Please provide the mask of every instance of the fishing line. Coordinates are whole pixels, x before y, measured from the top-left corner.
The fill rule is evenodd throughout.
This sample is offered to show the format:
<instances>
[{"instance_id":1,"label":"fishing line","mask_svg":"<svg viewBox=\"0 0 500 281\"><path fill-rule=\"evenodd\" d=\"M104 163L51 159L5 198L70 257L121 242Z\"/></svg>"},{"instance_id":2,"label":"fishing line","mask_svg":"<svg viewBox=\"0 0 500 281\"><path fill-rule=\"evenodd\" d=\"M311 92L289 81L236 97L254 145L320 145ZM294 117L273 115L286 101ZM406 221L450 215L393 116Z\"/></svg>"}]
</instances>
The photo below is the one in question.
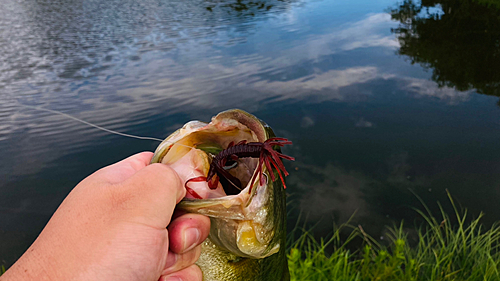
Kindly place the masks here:
<instances>
[{"instance_id":1,"label":"fishing line","mask_svg":"<svg viewBox=\"0 0 500 281\"><path fill-rule=\"evenodd\" d=\"M151 137L147 137L132 135L115 131L110 129L105 128L100 126L75 117L65 113L54 110L49 109L40 107L25 105L21 105L28 108L51 112L52 113L61 115L74 120L95 128L114 134L127 137L145 140L164 141L162 140L157 138Z\"/></svg>"},{"instance_id":2,"label":"fishing line","mask_svg":"<svg viewBox=\"0 0 500 281\"><path fill-rule=\"evenodd\" d=\"M17 100L15 100L17 104L23 107L29 108L41 111L45 111L64 116L64 117L69 118L84 124L95 128L109 133L118 135L126 137L138 139L143 140L151 140L156 141L163 142L164 140L158 138L142 136L133 135L120 132L105 128L70 115L59 111L45 108L36 106L32 106L19 103ZM189 148L196 148L194 147L178 143L170 142L170 143L182 146Z\"/></svg>"}]
</instances>

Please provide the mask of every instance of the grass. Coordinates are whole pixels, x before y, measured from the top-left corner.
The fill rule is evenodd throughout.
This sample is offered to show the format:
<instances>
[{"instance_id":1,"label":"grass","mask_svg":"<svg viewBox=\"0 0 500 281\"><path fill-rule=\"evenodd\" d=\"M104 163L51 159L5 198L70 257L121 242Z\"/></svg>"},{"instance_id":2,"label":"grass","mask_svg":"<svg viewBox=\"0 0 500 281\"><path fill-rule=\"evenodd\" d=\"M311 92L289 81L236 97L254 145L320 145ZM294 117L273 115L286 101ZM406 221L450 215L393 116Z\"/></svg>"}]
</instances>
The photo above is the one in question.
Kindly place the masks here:
<instances>
[{"instance_id":1,"label":"grass","mask_svg":"<svg viewBox=\"0 0 500 281\"><path fill-rule=\"evenodd\" d=\"M310 232L303 230L298 239L293 240L288 251L288 258L291 280L309 281L326 280L346 281L383 280L391 281L396 280L456 281L467 280L500 280L500 225L495 225L487 229L480 222L482 215L472 220L468 220L467 211L459 212L449 196L455 211L453 217L448 216L441 207L440 219L435 218L424 204L425 211L415 210L421 215L425 222L417 231L417 239L410 239L402 224L388 229L389 244L382 245L365 233L360 226L356 227L345 225L337 228L330 239L316 240ZM361 247L354 251L349 248L356 239L364 241ZM346 228L351 228L350 235L346 238L340 234ZM6 270L0 265L0 275ZM293 232L289 239L294 239Z\"/></svg>"},{"instance_id":2,"label":"grass","mask_svg":"<svg viewBox=\"0 0 500 281\"><path fill-rule=\"evenodd\" d=\"M425 221L424 225L417 230L418 238L413 244L403 229L403 222L398 226L389 229L389 245L382 245L365 233L361 227L356 228L352 227L351 235L342 243L340 233L342 228L349 227L345 225L337 229L331 238L327 242L323 239L317 242L308 231L303 231L300 237L291 245L288 256L291 280L419 280L500 280L500 254L498 250L500 239L500 226L494 225L487 230L480 222L482 215L469 221L467 219L467 211L460 213L450 197L455 213L452 218L441 210L440 219L436 219L424 205L426 212L417 211ZM363 238L363 245L359 250L351 251L346 247L356 238ZM333 253L327 254L326 248L333 248ZM457 221L453 225L450 221Z\"/></svg>"}]
</instances>

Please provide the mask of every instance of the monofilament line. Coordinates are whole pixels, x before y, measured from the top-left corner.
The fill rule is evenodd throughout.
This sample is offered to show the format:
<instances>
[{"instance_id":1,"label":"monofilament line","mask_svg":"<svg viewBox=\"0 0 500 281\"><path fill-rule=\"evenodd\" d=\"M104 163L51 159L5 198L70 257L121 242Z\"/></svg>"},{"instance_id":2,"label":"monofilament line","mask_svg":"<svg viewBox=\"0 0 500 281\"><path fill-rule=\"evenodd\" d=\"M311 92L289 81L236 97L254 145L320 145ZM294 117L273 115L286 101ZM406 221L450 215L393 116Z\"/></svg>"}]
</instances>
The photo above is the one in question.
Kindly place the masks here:
<instances>
[{"instance_id":1,"label":"monofilament line","mask_svg":"<svg viewBox=\"0 0 500 281\"><path fill-rule=\"evenodd\" d=\"M144 140L151 140L158 141L162 142L164 140L158 138L150 137L137 136L119 132L96 125L81 119L75 117L65 113L58 111L40 107L21 104L22 106L30 108L49 112L61 115L74 120L93 127L110 133L119 135L127 137L139 139Z\"/></svg>"},{"instance_id":2,"label":"monofilament line","mask_svg":"<svg viewBox=\"0 0 500 281\"><path fill-rule=\"evenodd\" d=\"M152 137L149 137L139 136L123 133L102 127L98 125L94 124L62 112L36 106L25 105L20 103L16 101L20 106L34 109L38 110L45 111L60 115L74 120L84 124L98 129L104 131L114 134L122 136L127 137L143 140L151 140L156 141L163 142L164 140ZM194 148L194 147L178 143L175 144L178 145L183 146L189 148ZM169 142L172 143L174 142Z\"/></svg>"}]
</instances>

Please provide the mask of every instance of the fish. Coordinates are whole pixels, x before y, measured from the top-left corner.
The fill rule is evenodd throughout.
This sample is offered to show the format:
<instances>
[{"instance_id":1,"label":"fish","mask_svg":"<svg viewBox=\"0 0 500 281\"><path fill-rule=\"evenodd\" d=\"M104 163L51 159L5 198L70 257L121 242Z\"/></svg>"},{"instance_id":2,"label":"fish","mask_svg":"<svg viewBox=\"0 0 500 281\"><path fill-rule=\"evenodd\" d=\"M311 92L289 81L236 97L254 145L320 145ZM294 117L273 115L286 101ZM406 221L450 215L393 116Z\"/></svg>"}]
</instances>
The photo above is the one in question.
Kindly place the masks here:
<instances>
[{"instance_id":1,"label":"fish","mask_svg":"<svg viewBox=\"0 0 500 281\"><path fill-rule=\"evenodd\" d=\"M270 159L277 156L290 160L295 159L280 153L280 146L292 143L282 138L276 138L271 127L253 115L237 108L219 113L208 123L197 121L190 121L166 138L156 149L151 163L161 163L169 165L180 174L186 183L187 195L175 208L186 212L201 214L210 217L211 225L209 236L201 245L201 254L196 263L203 273L203 281L263 280L286 281L290 280L286 251L286 205L285 182L281 173L288 174L280 161ZM214 161L221 161L220 156L224 151L229 152L238 151L227 158L215 175L208 176ZM249 151L265 144L271 146L273 156L261 154L257 157ZM232 174L225 177L226 172Z\"/></svg>"}]
</instances>

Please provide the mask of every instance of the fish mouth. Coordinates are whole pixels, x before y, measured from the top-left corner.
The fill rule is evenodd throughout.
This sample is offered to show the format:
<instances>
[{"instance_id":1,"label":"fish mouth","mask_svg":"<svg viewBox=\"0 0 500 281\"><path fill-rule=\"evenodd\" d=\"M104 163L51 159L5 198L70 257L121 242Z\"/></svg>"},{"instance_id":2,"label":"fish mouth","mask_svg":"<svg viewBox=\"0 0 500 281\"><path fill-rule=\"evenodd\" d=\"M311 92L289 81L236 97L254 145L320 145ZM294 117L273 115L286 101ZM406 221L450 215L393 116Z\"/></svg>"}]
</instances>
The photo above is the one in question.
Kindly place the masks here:
<instances>
[{"instance_id":1,"label":"fish mouth","mask_svg":"<svg viewBox=\"0 0 500 281\"><path fill-rule=\"evenodd\" d=\"M198 121L190 121L163 141L156 150L151 162L167 164L184 174L183 169L192 169L190 177L185 185L188 190L187 199L195 199L219 198L231 195L238 195L245 189L253 189L248 185L253 177L260 177L255 173L259 161L258 158L247 157L227 162L223 168L230 175L226 178L221 176L219 187L211 188L200 180L193 181L191 180L207 176L211 164L217 154L231 146L242 141L251 142L263 142L268 137L260 120L249 114L240 110L230 110L221 113L214 117L210 123L206 123Z\"/></svg>"},{"instance_id":2,"label":"fish mouth","mask_svg":"<svg viewBox=\"0 0 500 281\"><path fill-rule=\"evenodd\" d=\"M213 117L211 122L190 121L163 141L156 150L151 162L167 164L177 171L186 185L187 195L176 207L187 212L202 214L211 217L211 228L209 239L217 246L238 256L253 258L263 258L278 252L280 245L274 237L277 222L273 206L275 197L276 182L272 181L267 167L263 166L261 172L257 169L259 162L259 157L249 157L239 158L226 164L223 168L232 176L230 179L221 177L217 186L209 186L206 180L192 180L196 179L206 179L212 162L217 154L231 146L243 141L262 143L274 135L267 125L252 115L240 110L228 110Z\"/></svg>"}]
</instances>

